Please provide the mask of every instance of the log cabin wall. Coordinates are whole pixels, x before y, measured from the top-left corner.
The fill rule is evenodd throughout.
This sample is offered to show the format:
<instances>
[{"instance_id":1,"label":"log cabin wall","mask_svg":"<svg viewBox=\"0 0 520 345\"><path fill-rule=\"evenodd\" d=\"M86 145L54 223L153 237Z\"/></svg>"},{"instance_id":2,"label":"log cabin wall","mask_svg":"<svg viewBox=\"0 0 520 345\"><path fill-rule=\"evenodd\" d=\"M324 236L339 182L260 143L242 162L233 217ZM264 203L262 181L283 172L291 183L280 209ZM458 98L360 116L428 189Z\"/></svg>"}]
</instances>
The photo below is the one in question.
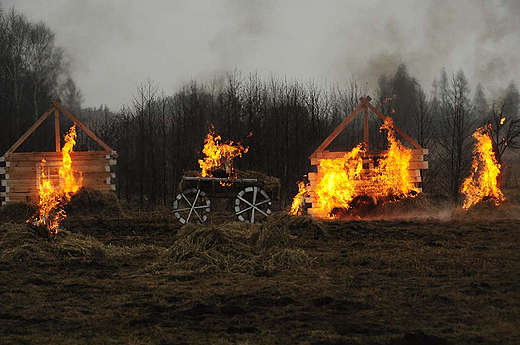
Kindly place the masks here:
<instances>
[{"instance_id":1,"label":"log cabin wall","mask_svg":"<svg viewBox=\"0 0 520 345\"><path fill-rule=\"evenodd\" d=\"M46 160L44 168L54 185L59 185L60 178L58 172L62 157L61 152L29 152L27 153L9 153L0 158L0 200L2 205L12 202L38 203L39 199L38 192L39 179L41 175L41 165L42 159ZM85 188L107 192L115 190L115 170L117 162L117 155L115 151L110 152L104 151L71 152L72 166L76 180L82 176L82 184Z\"/></svg>"}]
</instances>

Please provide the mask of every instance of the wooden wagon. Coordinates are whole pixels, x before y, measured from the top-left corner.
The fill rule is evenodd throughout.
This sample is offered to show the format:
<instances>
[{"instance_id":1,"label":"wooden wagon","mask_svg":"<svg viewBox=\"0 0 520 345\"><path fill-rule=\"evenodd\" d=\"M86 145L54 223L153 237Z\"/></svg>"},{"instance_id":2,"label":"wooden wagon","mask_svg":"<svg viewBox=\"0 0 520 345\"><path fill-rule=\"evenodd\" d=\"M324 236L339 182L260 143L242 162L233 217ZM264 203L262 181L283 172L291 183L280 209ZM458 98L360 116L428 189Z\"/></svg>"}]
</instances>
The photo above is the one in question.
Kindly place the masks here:
<instances>
[{"instance_id":1,"label":"wooden wagon","mask_svg":"<svg viewBox=\"0 0 520 345\"><path fill-rule=\"evenodd\" d=\"M311 165L316 167L316 172L309 172L308 176L309 186L307 187L308 195L304 201L312 206L306 210L310 215L321 218L327 217L323 210L319 208L318 201L314 191L323 176L319 161L321 159L330 159L343 157L346 152L332 152L325 150L334 140L352 121L362 110L364 114L364 141L366 150L363 156L363 176L370 176L372 170L377 165L377 161L383 157L389 151L369 151L369 110L384 121L387 117L370 103L371 99L369 96L360 98L360 103L348 117L335 129L309 157ZM421 180L421 169L428 169L428 162L424 160L424 156L428 154L428 150L424 148L406 133L395 125L392 128L413 146L409 169L410 181L417 191L422 191Z\"/></svg>"},{"instance_id":2,"label":"wooden wagon","mask_svg":"<svg viewBox=\"0 0 520 345\"><path fill-rule=\"evenodd\" d=\"M203 223L207 221L211 208L211 198L234 199L234 211L238 219L243 222L253 223L257 223L266 219L272 212L271 210L272 202L271 198L265 190L261 180L254 178L233 178L201 177L183 176L180 188L183 191L177 195L173 204L173 213L178 220L183 224L187 223L194 220Z\"/></svg>"}]
</instances>

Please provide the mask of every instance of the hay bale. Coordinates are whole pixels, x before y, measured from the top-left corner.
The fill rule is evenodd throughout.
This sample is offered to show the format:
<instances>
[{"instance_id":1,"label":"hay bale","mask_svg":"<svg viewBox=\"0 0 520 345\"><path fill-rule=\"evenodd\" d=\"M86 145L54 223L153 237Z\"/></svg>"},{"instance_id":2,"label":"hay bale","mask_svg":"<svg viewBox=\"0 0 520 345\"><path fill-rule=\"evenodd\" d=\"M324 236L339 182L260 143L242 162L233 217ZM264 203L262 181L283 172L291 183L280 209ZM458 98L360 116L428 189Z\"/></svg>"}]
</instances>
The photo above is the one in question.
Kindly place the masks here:
<instances>
[{"instance_id":1,"label":"hay bale","mask_svg":"<svg viewBox=\"0 0 520 345\"><path fill-rule=\"evenodd\" d=\"M310 216L294 216L290 215L286 212L276 212L267 219L266 224L269 226L285 228L289 234L298 237L313 239L327 239L328 235L327 229L324 223Z\"/></svg>"},{"instance_id":2,"label":"hay bale","mask_svg":"<svg viewBox=\"0 0 520 345\"><path fill-rule=\"evenodd\" d=\"M257 179L259 183L265 191L273 195L270 197L277 197L280 192L281 184L279 178L267 175L267 174L258 171L246 170L235 170L238 179ZM191 171L184 171L182 176L193 177L200 177L201 173L197 171L189 170ZM179 185L179 190L182 190L184 188L182 179Z\"/></svg>"},{"instance_id":3,"label":"hay bale","mask_svg":"<svg viewBox=\"0 0 520 345\"><path fill-rule=\"evenodd\" d=\"M434 205L427 195L423 193L420 193L414 197L409 197L381 204L378 208L377 215L385 218L402 217L413 217L414 215L421 216L427 213L431 214L438 212L438 207Z\"/></svg>"},{"instance_id":4,"label":"hay bale","mask_svg":"<svg viewBox=\"0 0 520 345\"><path fill-rule=\"evenodd\" d=\"M104 245L95 239L89 236L85 236L78 234L74 234L66 231L62 231L58 235L57 239L54 243L56 251L61 258L65 259L90 262L97 262L102 260L105 256L105 250Z\"/></svg>"},{"instance_id":5,"label":"hay bale","mask_svg":"<svg viewBox=\"0 0 520 345\"><path fill-rule=\"evenodd\" d=\"M85 261L89 262L98 261L104 258L104 245L92 238L64 231L59 232L55 239L51 238L38 227L27 225L22 225L5 223L0 226L0 234L2 234L0 241L0 260L7 262L15 262L19 261L28 263L49 262L66 259Z\"/></svg>"},{"instance_id":6,"label":"hay bale","mask_svg":"<svg viewBox=\"0 0 520 345\"><path fill-rule=\"evenodd\" d=\"M262 186L266 191L270 193L274 193L278 194L281 188L281 184L279 178L267 175L267 174L258 171L246 170L237 170L237 177L241 179L257 179Z\"/></svg>"},{"instance_id":7,"label":"hay bale","mask_svg":"<svg viewBox=\"0 0 520 345\"><path fill-rule=\"evenodd\" d=\"M8 222L23 223L33 215L36 211L35 207L26 203L20 202L14 202L6 204L0 207L0 222Z\"/></svg>"},{"instance_id":8,"label":"hay bale","mask_svg":"<svg viewBox=\"0 0 520 345\"><path fill-rule=\"evenodd\" d=\"M24 224L23 225L8 223L0 224L0 234L2 234L0 240L0 260L6 262L15 262L19 261L26 262L34 262L32 263L54 260L53 250L51 244L38 233L35 230Z\"/></svg>"},{"instance_id":9,"label":"hay bale","mask_svg":"<svg viewBox=\"0 0 520 345\"><path fill-rule=\"evenodd\" d=\"M91 216L99 216L103 217L110 216L122 216L122 207L115 193L108 193L96 190L81 188L77 193L72 196L70 201L64 207L65 211L70 215Z\"/></svg>"},{"instance_id":10,"label":"hay bale","mask_svg":"<svg viewBox=\"0 0 520 345\"><path fill-rule=\"evenodd\" d=\"M200 273L214 273L224 271L257 275L273 274L284 269L298 267L302 265L308 265L311 261L304 251L289 248L289 235L286 229L265 224L259 225L252 225L240 222L233 222L210 227L191 224L184 225L177 234L176 241L163 255L163 260L168 265L173 264L175 270L188 270Z\"/></svg>"}]
</instances>

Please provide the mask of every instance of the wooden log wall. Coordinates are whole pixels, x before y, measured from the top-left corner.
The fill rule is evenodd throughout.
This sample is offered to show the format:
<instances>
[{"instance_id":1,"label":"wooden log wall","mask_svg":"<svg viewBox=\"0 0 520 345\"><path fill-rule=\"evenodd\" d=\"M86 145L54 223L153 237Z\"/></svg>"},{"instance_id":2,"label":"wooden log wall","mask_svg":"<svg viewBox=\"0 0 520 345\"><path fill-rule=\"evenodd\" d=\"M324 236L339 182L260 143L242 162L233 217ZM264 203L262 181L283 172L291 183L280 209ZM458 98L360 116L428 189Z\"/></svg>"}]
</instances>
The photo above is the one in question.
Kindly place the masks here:
<instances>
[{"instance_id":1,"label":"wooden log wall","mask_svg":"<svg viewBox=\"0 0 520 345\"><path fill-rule=\"evenodd\" d=\"M28 153L10 153L0 158L0 200L2 205L11 202L18 202L35 203L39 202L38 191L39 179L41 175L41 163L42 159L46 160L44 166L50 179L55 185L59 185L59 167L62 160L62 156L61 152L30 152ZM109 153L106 151L87 151L85 152L71 152L72 166L76 180L82 176L82 183L83 187L95 190L106 191L115 191L115 168L117 163L116 159L117 155L115 151Z\"/></svg>"},{"instance_id":2,"label":"wooden log wall","mask_svg":"<svg viewBox=\"0 0 520 345\"><path fill-rule=\"evenodd\" d=\"M305 198L305 202L310 204L313 206L307 210L310 215L315 217L326 218L327 216L324 211L318 208L316 196L314 191L317 185L323 176L323 172L319 163L319 159L329 159L340 158L344 156L346 152L331 152L326 150L309 159L312 166L317 166L317 172L311 172L308 174L309 186L307 187L308 193L308 197ZM422 191L421 184L421 169L428 169L428 162L424 160L424 155L428 154L428 149L412 149L412 156L409 167L410 176L410 180L419 191ZM387 151L370 151L365 154L363 158L363 176L369 176L374 166L374 161L380 158Z\"/></svg>"}]
</instances>

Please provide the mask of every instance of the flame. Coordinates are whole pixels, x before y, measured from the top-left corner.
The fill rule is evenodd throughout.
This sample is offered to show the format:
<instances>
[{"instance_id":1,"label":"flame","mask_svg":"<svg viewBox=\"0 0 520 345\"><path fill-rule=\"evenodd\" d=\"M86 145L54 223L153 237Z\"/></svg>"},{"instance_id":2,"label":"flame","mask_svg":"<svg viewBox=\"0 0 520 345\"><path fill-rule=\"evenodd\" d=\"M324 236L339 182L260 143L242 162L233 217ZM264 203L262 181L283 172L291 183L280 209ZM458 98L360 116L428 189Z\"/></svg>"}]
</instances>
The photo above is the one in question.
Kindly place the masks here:
<instances>
[{"instance_id":1,"label":"flame","mask_svg":"<svg viewBox=\"0 0 520 345\"><path fill-rule=\"evenodd\" d=\"M507 118L503 117L500 119L500 125L503 125L505 123L506 119Z\"/></svg>"},{"instance_id":2,"label":"flame","mask_svg":"<svg viewBox=\"0 0 520 345\"><path fill-rule=\"evenodd\" d=\"M356 183L360 176L362 171L362 158L360 153L365 151L362 143L360 144L351 151L346 153L343 157L334 159L320 159L319 163L324 175L316 187L315 193L317 198L318 208L323 209L328 215L334 207L349 208L349 204L357 193L357 188Z\"/></svg>"},{"instance_id":3,"label":"flame","mask_svg":"<svg viewBox=\"0 0 520 345\"><path fill-rule=\"evenodd\" d=\"M408 169L412 155L412 150L402 145L400 141L396 139L393 127L393 120L387 116L380 130L387 129L387 138L389 145L389 150L379 162L379 164L374 170L375 176L371 179L377 187L374 193L373 197L385 197L391 195L399 195L409 193L415 189L413 185L410 181L410 174Z\"/></svg>"},{"instance_id":4,"label":"flame","mask_svg":"<svg viewBox=\"0 0 520 345\"><path fill-rule=\"evenodd\" d=\"M461 192L466 196L462 207L467 210L473 205L481 201L485 198L492 198L497 206L506 199L498 186L498 177L501 170L501 166L496 159L491 138L489 132L492 125L488 125L477 129L473 136L477 141L473 151L474 157L473 157L471 173L465 180L461 188Z\"/></svg>"},{"instance_id":5,"label":"flame","mask_svg":"<svg viewBox=\"0 0 520 345\"><path fill-rule=\"evenodd\" d=\"M205 144L202 152L204 153L206 157L198 160L200 166L202 170L201 177L212 177L212 171L215 170L224 168L231 178L233 172L233 160L237 157L241 157L243 153L248 153L248 147L244 148L240 142L235 143L232 141L222 144L220 135L216 135L213 125L211 125L209 132L204 140Z\"/></svg>"},{"instance_id":6,"label":"flame","mask_svg":"<svg viewBox=\"0 0 520 345\"><path fill-rule=\"evenodd\" d=\"M357 145L352 151L345 153L343 157L332 159L320 159L319 163L323 176L316 186L315 192L318 209L322 210L329 217L333 217L330 212L335 208L350 209L351 203L357 196L367 196L375 201L391 197L410 196L412 191L419 192L410 181L409 167L412 154L412 150L402 145L395 136L392 119L388 116L380 129L388 131L387 136L389 148L373 169L367 170L363 169L363 158L368 156L363 144Z\"/></svg>"},{"instance_id":7,"label":"flame","mask_svg":"<svg viewBox=\"0 0 520 345\"><path fill-rule=\"evenodd\" d=\"M298 182L298 192L293 199L291 209L289 213L292 215L299 215L303 214L303 212L302 201L306 192L305 184L303 181L299 181L301 182Z\"/></svg>"},{"instance_id":8,"label":"flame","mask_svg":"<svg viewBox=\"0 0 520 345\"><path fill-rule=\"evenodd\" d=\"M60 184L56 187L50 179L45 167L46 160L43 158L40 166L41 174L39 180L38 192L39 198L37 213L27 222L34 220L36 225L45 226L51 235L55 236L58 232L60 222L67 217L63 206L70 200L71 196L81 188L82 184L82 176L77 182L74 176L74 172L72 169L72 160L70 154L73 150L75 144L76 130L74 124L65 137L65 144L62 150L62 161L59 168Z\"/></svg>"}]
</instances>

